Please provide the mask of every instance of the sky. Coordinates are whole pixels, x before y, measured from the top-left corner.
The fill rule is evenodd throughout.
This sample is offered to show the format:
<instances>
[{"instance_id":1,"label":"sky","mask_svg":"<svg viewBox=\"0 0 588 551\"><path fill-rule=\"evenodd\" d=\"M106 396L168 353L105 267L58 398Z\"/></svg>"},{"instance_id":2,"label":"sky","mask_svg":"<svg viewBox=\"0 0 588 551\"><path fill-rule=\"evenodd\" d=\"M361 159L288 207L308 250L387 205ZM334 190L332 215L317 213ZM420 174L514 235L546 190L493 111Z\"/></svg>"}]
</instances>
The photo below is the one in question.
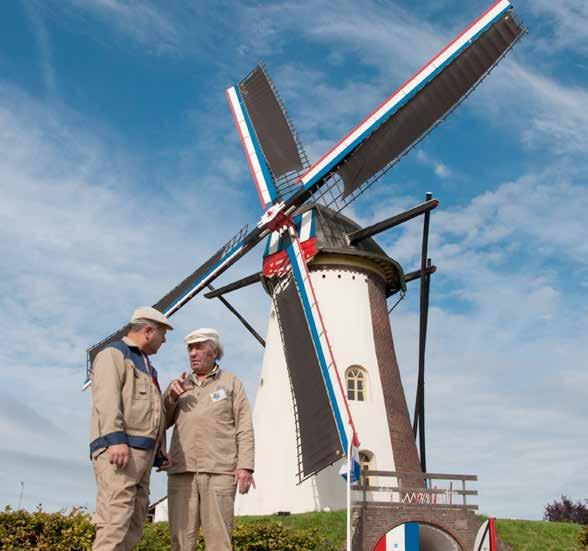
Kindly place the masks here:
<instances>
[{"instance_id":1,"label":"sky","mask_svg":"<svg viewBox=\"0 0 588 551\"><path fill-rule=\"evenodd\" d=\"M0 327L4 343L0 351L0 504L54 510L79 505L94 509L95 486L87 451L91 395L79 391L85 376L85 349L125 323L136 306L154 303L247 223L255 224L262 213L223 91L242 78L263 58L311 161L315 160L490 5L488 0L225 2L86 0L26 0L4 3L0 27ZM586 425L588 416L586 353L588 270L586 158L588 139L588 6L584 0L519 0L514 7L529 33L461 106L344 213L365 225L419 204L428 190L441 202L431 217L430 255L438 270L431 283L426 382L428 471L477 474L480 512L499 517L541 519L545 504L565 494L574 499L588 498ZM218 327L226 343L223 365L242 378L253 403L263 350L220 303L198 297L172 318L176 329L154 360L164 385L188 366L181 336L198 326ZM410 411L414 403L418 342L418 285L414 282L390 318ZM408 272L418 268L422 222L414 221L379 236L378 241ZM265 334L270 300L259 287L228 296L260 333ZM260 269L261 251L257 248L215 283L225 283ZM165 494L165 476L153 474L152 500Z\"/></svg>"}]
</instances>

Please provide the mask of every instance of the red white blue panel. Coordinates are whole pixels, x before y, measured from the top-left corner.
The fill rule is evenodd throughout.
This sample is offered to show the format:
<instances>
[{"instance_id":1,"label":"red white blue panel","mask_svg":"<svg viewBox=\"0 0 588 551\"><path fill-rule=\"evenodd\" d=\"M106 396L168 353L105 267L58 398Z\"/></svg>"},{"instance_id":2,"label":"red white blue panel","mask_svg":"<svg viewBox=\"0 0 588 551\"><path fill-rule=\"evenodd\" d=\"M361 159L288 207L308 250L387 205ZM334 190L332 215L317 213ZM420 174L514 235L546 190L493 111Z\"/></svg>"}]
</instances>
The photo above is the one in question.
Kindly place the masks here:
<instances>
[{"instance_id":1,"label":"red white blue panel","mask_svg":"<svg viewBox=\"0 0 588 551\"><path fill-rule=\"evenodd\" d=\"M274 232L268 237L264 254L263 265L263 272L266 277L272 277L284 271L288 264L287 243L281 238L279 232ZM304 258L307 263L311 259L318 253L316 233L316 215L315 210L311 209L293 218L293 223L299 238Z\"/></svg>"},{"instance_id":2,"label":"red white blue panel","mask_svg":"<svg viewBox=\"0 0 588 551\"><path fill-rule=\"evenodd\" d=\"M420 551L420 529L418 523L412 522L398 526L390 531L379 540L373 551Z\"/></svg>"},{"instance_id":3,"label":"red white blue panel","mask_svg":"<svg viewBox=\"0 0 588 551\"><path fill-rule=\"evenodd\" d=\"M293 222L299 238L299 242L303 243L316 235L316 225L315 221L316 217L314 210L311 209L297 216L293 217ZM266 246L264 254L265 257L273 255L280 251L285 250L286 246L284 240L280 238L280 232L273 232L269 237Z\"/></svg>"}]
</instances>

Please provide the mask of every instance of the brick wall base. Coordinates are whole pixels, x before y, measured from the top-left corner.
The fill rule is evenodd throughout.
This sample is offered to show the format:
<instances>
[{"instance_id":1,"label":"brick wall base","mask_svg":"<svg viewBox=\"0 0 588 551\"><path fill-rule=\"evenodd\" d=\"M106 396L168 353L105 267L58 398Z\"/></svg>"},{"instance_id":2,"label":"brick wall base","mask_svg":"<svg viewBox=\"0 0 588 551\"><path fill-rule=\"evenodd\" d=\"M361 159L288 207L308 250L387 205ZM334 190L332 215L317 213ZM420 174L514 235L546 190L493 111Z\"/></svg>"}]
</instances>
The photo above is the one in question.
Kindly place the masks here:
<instances>
[{"instance_id":1,"label":"brick wall base","mask_svg":"<svg viewBox=\"0 0 588 551\"><path fill-rule=\"evenodd\" d=\"M353 510L353 525L354 529L352 551L373 551L380 538L395 527L408 522L416 522L438 528L453 538L462 551L472 551L477 533L483 522L472 510L448 508L438 505L434 507L420 506L397 503L391 503L384 505L374 505L356 506ZM497 541L498 551L512 551L511 547L500 541Z\"/></svg>"}]
</instances>

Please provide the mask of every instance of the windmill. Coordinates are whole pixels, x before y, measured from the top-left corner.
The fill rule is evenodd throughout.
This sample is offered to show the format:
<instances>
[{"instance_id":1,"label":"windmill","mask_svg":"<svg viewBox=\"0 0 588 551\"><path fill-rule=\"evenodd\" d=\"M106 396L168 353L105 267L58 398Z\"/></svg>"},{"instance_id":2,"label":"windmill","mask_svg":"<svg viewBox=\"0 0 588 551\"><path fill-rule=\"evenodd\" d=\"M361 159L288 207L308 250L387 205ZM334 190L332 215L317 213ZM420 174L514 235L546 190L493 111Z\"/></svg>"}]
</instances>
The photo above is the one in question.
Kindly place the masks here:
<instances>
[{"instance_id":1,"label":"windmill","mask_svg":"<svg viewBox=\"0 0 588 551\"><path fill-rule=\"evenodd\" d=\"M498 0L465 30L314 164L310 165L278 94L264 66L260 64L244 79L226 92L264 212L256 226L243 228L204 263L152 306L170 317L207 286L212 291L205 296L222 298L229 291L261 280L272 296L276 324L281 340L294 412L298 482L303 482L348 454L350 442L359 443L333 345L308 263L327 253L333 242L347 241L344 246L356 251L350 256L360 257L378 267L383 282L378 301L394 293L404 293L407 278L400 266L374 247L370 240L372 236L407 219L424 214L427 229L428 213L436 204L431 197L422 205L373 227L362 230L339 213L363 193L458 105L505 55L524 32L507 0ZM421 270L410 277L420 279L422 284L419 377L414 427L410 427L409 414L404 415L403 441L419 432L420 450L420 468L425 469L424 418L424 341L426 330L427 281L434 268L427 263L426 239L424 240ZM262 275L257 274L215 291L211 283L265 238L268 239ZM88 349L88 372L95 355L111 342L120 339L128 329L127 325ZM326 246L318 244L317 227L321 230ZM334 226L347 228L345 232L330 231ZM413 461L417 456L409 449Z\"/></svg>"}]
</instances>

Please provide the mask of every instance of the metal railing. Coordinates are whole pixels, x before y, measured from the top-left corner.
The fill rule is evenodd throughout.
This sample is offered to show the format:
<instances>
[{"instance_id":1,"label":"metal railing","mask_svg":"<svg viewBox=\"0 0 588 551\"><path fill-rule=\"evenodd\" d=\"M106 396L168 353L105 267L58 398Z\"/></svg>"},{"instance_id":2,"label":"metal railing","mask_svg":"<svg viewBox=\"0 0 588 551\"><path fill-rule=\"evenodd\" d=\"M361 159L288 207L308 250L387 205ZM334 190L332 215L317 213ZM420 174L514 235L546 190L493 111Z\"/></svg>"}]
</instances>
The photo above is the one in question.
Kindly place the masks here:
<instances>
[{"instance_id":1,"label":"metal railing","mask_svg":"<svg viewBox=\"0 0 588 551\"><path fill-rule=\"evenodd\" d=\"M421 507L440 507L444 508L477 510L478 506L468 502L468 496L477 496L479 491L466 488L466 481L477 481L477 475L461 475L430 473L423 473L369 470L363 469L359 483L352 486L355 505L391 505L398 506L403 505ZM389 484L381 484L382 479L392 479Z\"/></svg>"}]
</instances>

